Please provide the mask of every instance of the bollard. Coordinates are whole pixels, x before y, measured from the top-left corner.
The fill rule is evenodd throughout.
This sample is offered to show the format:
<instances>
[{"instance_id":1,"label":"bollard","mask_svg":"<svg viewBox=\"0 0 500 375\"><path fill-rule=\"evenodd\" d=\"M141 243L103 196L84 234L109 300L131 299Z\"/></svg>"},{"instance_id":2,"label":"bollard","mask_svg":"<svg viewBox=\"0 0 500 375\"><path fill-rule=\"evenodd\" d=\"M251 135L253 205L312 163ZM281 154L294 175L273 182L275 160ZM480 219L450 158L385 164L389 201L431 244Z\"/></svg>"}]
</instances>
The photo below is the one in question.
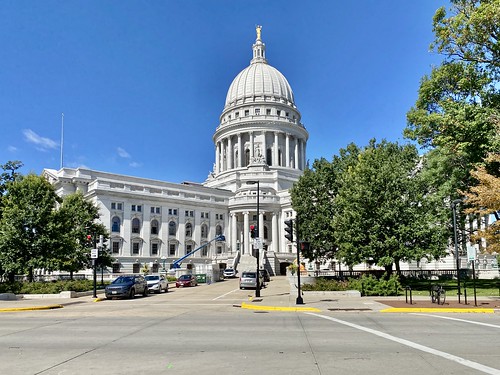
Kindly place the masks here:
<instances>
[{"instance_id":1,"label":"bollard","mask_svg":"<svg viewBox=\"0 0 500 375\"><path fill-rule=\"evenodd\" d=\"M409 289L410 299L410 304L412 304L412 291L410 286L406 286L405 289L405 293L406 303L408 303L408 291Z\"/></svg>"}]
</instances>

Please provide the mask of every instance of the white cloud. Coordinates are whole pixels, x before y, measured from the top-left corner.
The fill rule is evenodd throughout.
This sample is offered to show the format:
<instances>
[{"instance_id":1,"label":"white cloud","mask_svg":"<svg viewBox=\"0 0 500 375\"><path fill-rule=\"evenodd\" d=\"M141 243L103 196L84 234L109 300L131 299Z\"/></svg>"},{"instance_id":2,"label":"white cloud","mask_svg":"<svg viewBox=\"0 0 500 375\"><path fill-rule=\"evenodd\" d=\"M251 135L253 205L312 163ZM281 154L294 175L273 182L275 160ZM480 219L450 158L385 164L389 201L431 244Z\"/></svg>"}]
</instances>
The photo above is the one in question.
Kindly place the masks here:
<instances>
[{"instance_id":1,"label":"white cloud","mask_svg":"<svg viewBox=\"0 0 500 375\"><path fill-rule=\"evenodd\" d=\"M18 151L18 149L14 146L8 146L7 151L8 149L8 151L13 153Z\"/></svg>"},{"instance_id":2,"label":"white cloud","mask_svg":"<svg viewBox=\"0 0 500 375\"><path fill-rule=\"evenodd\" d=\"M130 167L137 168L142 166L142 163L135 162L131 162L129 165Z\"/></svg>"},{"instance_id":3,"label":"white cloud","mask_svg":"<svg viewBox=\"0 0 500 375\"><path fill-rule=\"evenodd\" d=\"M131 157L129 153L127 151L120 147L118 147L117 150L119 156L123 158L129 158Z\"/></svg>"},{"instance_id":4,"label":"white cloud","mask_svg":"<svg viewBox=\"0 0 500 375\"><path fill-rule=\"evenodd\" d=\"M32 143L36 145L38 150L45 151L49 149L57 149L58 147L58 143L48 138L40 136L30 129L24 129L23 132L26 141L30 143Z\"/></svg>"}]
</instances>

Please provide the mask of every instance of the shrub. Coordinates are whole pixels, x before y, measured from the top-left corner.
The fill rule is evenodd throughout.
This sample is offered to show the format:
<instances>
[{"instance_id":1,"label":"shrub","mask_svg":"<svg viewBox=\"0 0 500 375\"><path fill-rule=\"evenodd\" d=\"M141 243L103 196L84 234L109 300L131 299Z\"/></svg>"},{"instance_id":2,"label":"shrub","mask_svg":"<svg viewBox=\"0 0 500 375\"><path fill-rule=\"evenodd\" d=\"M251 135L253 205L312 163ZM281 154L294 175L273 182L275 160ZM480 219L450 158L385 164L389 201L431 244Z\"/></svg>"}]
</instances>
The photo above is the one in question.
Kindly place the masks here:
<instances>
[{"instance_id":1,"label":"shrub","mask_svg":"<svg viewBox=\"0 0 500 375\"><path fill-rule=\"evenodd\" d=\"M378 280L372 275L364 275L359 279L350 279L349 283L352 289L360 290L362 296L393 296L398 295L402 288L400 283L399 278L396 274L392 274L388 279L385 273L384 276Z\"/></svg>"},{"instance_id":2,"label":"shrub","mask_svg":"<svg viewBox=\"0 0 500 375\"><path fill-rule=\"evenodd\" d=\"M343 291L349 289L349 285L347 281L339 281L322 278L317 278L314 284L305 284L302 286L302 290L307 291Z\"/></svg>"},{"instance_id":3,"label":"shrub","mask_svg":"<svg viewBox=\"0 0 500 375\"><path fill-rule=\"evenodd\" d=\"M17 294L57 294L63 291L73 291L78 292L89 291L93 289L93 280L69 280L67 281L43 282L31 282L33 283L26 282L4 283L0 284L0 292L9 292Z\"/></svg>"}]
</instances>

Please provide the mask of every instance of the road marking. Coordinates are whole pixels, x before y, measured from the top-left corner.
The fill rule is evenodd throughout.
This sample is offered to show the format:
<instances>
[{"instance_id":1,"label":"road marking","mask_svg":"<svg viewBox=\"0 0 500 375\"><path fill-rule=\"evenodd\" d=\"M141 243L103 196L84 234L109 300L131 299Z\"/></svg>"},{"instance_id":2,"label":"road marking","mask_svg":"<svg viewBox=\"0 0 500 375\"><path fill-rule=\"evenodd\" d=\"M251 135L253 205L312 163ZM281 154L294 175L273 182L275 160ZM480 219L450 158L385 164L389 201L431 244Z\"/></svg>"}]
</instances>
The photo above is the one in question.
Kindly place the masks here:
<instances>
[{"instance_id":1,"label":"road marking","mask_svg":"<svg viewBox=\"0 0 500 375\"><path fill-rule=\"evenodd\" d=\"M411 341L393 336L376 330L331 317L309 312L307 314L319 317L369 333L407 346L427 353L435 355L473 369L492 375L500 375L500 370L471 361L457 356L415 343Z\"/></svg>"},{"instance_id":2,"label":"road marking","mask_svg":"<svg viewBox=\"0 0 500 375\"><path fill-rule=\"evenodd\" d=\"M228 295L236 291L238 291L238 289L234 289L234 290L228 292L213 299L211 300L217 300L221 298L223 298Z\"/></svg>"},{"instance_id":3,"label":"road marking","mask_svg":"<svg viewBox=\"0 0 500 375\"><path fill-rule=\"evenodd\" d=\"M481 325L489 327L498 328L500 329L500 326L498 325L491 324L487 323L472 321L463 319L447 317L445 316L440 316L431 314L415 313L412 315L417 315L434 317L442 319L446 319L451 320L465 322L467 323Z\"/></svg>"}]
</instances>

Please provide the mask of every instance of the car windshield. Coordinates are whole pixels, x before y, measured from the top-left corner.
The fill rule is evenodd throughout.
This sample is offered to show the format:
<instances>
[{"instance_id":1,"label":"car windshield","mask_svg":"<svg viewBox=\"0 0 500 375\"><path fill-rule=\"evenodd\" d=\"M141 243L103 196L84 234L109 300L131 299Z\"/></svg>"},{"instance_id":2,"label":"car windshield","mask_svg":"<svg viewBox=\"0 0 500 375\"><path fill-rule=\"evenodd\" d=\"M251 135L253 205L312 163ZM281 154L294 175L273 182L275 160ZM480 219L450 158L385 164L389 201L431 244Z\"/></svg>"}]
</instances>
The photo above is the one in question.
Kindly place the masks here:
<instances>
[{"instance_id":1,"label":"car windshield","mask_svg":"<svg viewBox=\"0 0 500 375\"><path fill-rule=\"evenodd\" d=\"M133 282L133 277L129 276L120 276L112 282L113 284L128 283Z\"/></svg>"},{"instance_id":2,"label":"car windshield","mask_svg":"<svg viewBox=\"0 0 500 375\"><path fill-rule=\"evenodd\" d=\"M230 273L234 272L234 270L232 269L226 269L225 272Z\"/></svg>"},{"instance_id":3,"label":"car windshield","mask_svg":"<svg viewBox=\"0 0 500 375\"><path fill-rule=\"evenodd\" d=\"M246 272L244 273L243 273L242 277L247 278L256 278L256 273L252 272Z\"/></svg>"},{"instance_id":4,"label":"car windshield","mask_svg":"<svg viewBox=\"0 0 500 375\"><path fill-rule=\"evenodd\" d=\"M179 277L179 280L190 280L191 276L189 275L183 275Z\"/></svg>"},{"instance_id":5,"label":"car windshield","mask_svg":"<svg viewBox=\"0 0 500 375\"><path fill-rule=\"evenodd\" d=\"M149 281L154 280L158 280L161 278L158 276L152 275L148 275L144 277L146 278L145 279Z\"/></svg>"}]
</instances>

